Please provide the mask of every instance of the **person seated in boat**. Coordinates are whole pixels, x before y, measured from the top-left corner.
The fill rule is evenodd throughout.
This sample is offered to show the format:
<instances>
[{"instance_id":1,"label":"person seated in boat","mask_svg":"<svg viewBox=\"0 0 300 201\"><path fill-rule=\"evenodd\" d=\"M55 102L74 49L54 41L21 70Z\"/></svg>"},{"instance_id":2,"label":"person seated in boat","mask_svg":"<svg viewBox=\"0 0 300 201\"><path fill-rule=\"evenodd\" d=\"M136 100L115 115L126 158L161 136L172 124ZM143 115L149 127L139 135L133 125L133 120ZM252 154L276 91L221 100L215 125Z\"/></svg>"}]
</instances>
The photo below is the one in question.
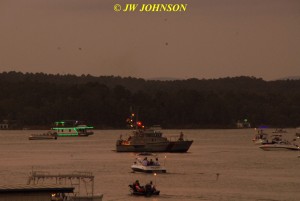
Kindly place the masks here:
<instances>
[{"instance_id":1,"label":"person seated in boat","mask_svg":"<svg viewBox=\"0 0 300 201\"><path fill-rule=\"evenodd\" d=\"M145 191L144 187L140 185L139 180L136 180L133 185L134 190L138 192L144 192Z\"/></svg>"},{"instance_id":2,"label":"person seated in boat","mask_svg":"<svg viewBox=\"0 0 300 201\"><path fill-rule=\"evenodd\" d=\"M153 185L152 181L150 181L151 187L153 191L156 191L156 189L155 185Z\"/></svg>"},{"instance_id":3,"label":"person seated in boat","mask_svg":"<svg viewBox=\"0 0 300 201\"><path fill-rule=\"evenodd\" d=\"M152 194L155 190L156 192L156 189L151 180L149 184L148 182L145 186L145 188L146 192L151 192Z\"/></svg>"},{"instance_id":4,"label":"person seated in boat","mask_svg":"<svg viewBox=\"0 0 300 201\"><path fill-rule=\"evenodd\" d=\"M146 166L150 163L149 162L147 158L146 156L142 162L142 165Z\"/></svg>"},{"instance_id":5,"label":"person seated in boat","mask_svg":"<svg viewBox=\"0 0 300 201\"><path fill-rule=\"evenodd\" d=\"M154 163L154 165L159 166L160 166L160 164L158 160L158 159L157 157Z\"/></svg>"},{"instance_id":6,"label":"person seated in boat","mask_svg":"<svg viewBox=\"0 0 300 201\"><path fill-rule=\"evenodd\" d=\"M282 140L280 136L276 136L272 139L272 143L278 143L282 141Z\"/></svg>"},{"instance_id":7,"label":"person seated in boat","mask_svg":"<svg viewBox=\"0 0 300 201\"><path fill-rule=\"evenodd\" d=\"M154 164L154 162L151 158L148 165L151 166L155 165Z\"/></svg>"},{"instance_id":8,"label":"person seated in boat","mask_svg":"<svg viewBox=\"0 0 300 201\"><path fill-rule=\"evenodd\" d=\"M139 185L139 181L137 179L134 183L133 181L132 187L134 191L138 191L137 190L136 186Z\"/></svg>"},{"instance_id":9,"label":"person seated in boat","mask_svg":"<svg viewBox=\"0 0 300 201\"><path fill-rule=\"evenodd\" d=\"M181 132L179 137L178 141L183 141L183 132Z\"/></svg>"}]
</instances>

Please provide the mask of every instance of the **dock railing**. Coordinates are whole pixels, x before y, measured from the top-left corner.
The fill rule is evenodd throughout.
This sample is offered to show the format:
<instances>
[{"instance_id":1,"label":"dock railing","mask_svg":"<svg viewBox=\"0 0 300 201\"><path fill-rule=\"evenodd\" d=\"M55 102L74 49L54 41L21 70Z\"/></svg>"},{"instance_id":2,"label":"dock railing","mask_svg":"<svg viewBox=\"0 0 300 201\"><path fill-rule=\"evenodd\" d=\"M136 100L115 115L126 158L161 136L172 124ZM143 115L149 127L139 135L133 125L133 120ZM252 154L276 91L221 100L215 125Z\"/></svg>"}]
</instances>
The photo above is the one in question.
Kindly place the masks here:
<instances>
[{"instance_id":1,"label":"dock railing","mask_svg":"<svg viewBox=\"0 0 300 201\"><path fill-rule=\"evenodd\" d=\"M94 196L94 177L92 173L90 172L80 172L76 171L69 174L50 174L49 172L37 171L32 171L28 179L27 185L46 184L57 184L62 185L60 184L69 185L73 187L74 187L74 195L84 195L82 194L90 195ZM84 187L85 193L83 193L82 185L84 185Z\"/></svg>"}]
</instances>

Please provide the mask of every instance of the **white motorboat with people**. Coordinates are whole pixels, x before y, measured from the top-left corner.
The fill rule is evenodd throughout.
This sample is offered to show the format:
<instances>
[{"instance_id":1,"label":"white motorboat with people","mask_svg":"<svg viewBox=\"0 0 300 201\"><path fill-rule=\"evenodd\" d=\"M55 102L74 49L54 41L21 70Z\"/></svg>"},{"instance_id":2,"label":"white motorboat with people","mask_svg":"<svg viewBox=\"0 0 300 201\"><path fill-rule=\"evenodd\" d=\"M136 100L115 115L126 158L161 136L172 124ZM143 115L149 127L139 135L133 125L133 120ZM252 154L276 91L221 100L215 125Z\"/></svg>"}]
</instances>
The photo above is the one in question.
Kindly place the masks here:
<instances>
[{"instance_id":1,"label":"white motorboat with people","mask_svg":"<svg viewBox=\"0 0 300 201\"><path fill-rule=\"evenodd\" d=\"M265 151L279 151L283 150L288 151L299 151L300 149L299 145L294 143L292 143L286 140L282 140L277 142L264 144L259 147L260 148Z\"/></svg>"},{"instance_id":2,"label":"white motorboat with people","mask_svg":"<svg viewBox=\"0 0 300 201\"><path fill-rule=\"evenodd\" d=\"M254 144L259 144L257 145L261 144L263 145L266 144L275 144L283 141L282 136L282 134L274 134L270 136L261 129L260 128L257 132L257 133L252 140Z\"/></svg>"},{"instance_id":3,"label":"white motorboat with people","mask_svg":"<svg viewBox=\"0 0 300 201\"><path fill-rule=\"evenodd\" d=\"M159 160L158 155L150 153L140 153L142 154L138 154L134 162L131 166L131 169L135 172L154 173L166 173L167 171L165 165L165 160L163 164L161 164ZM166 156L165 159L166 161Z\"/></svg>"},{"instance_id":4,"label":"white motorboat with people","mask_svg":"<svg viewBox=\"0 0 300 201\"><path fill-rule=\"evenodd\" d=\"M271 135L270 140L268 139L266 143L261 143L264 144L277 144L282 142L287 140L283 140L282 135L280 134L273 134L275 135Z\"/></svg>"}]
</instances>

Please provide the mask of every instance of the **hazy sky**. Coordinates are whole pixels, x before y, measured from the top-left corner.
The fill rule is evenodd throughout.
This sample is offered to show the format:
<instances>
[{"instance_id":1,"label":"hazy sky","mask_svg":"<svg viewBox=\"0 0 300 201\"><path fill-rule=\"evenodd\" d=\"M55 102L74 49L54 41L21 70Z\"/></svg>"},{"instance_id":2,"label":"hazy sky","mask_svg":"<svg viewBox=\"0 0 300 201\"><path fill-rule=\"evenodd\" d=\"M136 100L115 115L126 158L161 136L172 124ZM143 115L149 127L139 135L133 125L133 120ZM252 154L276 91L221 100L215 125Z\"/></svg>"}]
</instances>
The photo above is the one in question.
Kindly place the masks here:
<instances>
[{"instance_id":1,"label":"hazy sky","mask_svg":"<svg viewBox=\"0 0 300 201\"><path fill-rule=\"evenodd\" d=\"M213 78L244 75L259 77L268 80L289 76L300 76L300 0L172 0L79 0L0 0L0 71L11 71L57 73L103 75L115 75L148 78L166 77L177 78ZM178 13L165 13L115 12L113 8L116 3L123 5L127 3L136 3L140 4L149 2L158 3L170 3L175 2L188 4L187 11Z\"/></svg>"}]
</instances>

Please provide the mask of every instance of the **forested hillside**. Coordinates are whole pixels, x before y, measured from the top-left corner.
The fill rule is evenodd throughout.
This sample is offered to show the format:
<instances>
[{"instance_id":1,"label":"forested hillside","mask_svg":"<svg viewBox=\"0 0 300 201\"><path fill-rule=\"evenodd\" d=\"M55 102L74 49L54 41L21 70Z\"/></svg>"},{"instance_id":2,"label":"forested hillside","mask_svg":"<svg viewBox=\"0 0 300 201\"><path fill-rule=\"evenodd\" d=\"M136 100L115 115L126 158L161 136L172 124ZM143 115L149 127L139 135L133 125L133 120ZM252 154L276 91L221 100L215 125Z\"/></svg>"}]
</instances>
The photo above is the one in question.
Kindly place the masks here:
<instances>
[{"instance_id":1,"label":"forested hillside","mask_svg":"<svg viewBox=\"0 0 300 201\"><path fill-rule=\"evenodd\" d=\"M20 127L43 126L50 126L55 120L70 119L77 119L86 121L98 128L126 128L125 121L130 112L130 106L138 111L140 119L147 125L159 124L164 128L227 128L234 127L236 121L247 118L254 127L262 124L277 127L295 127L300 125L300 80L290 80L266 81L252 77L239 77L202 80L194 79L170 81L155 81L133 78L125 78L109 76L96 77L89 75L76 76L72 75L51 75L40 73L35 74L14 72L2 72L0 76L0 120L14 120Z\"/></svg>"}]
</instances>

